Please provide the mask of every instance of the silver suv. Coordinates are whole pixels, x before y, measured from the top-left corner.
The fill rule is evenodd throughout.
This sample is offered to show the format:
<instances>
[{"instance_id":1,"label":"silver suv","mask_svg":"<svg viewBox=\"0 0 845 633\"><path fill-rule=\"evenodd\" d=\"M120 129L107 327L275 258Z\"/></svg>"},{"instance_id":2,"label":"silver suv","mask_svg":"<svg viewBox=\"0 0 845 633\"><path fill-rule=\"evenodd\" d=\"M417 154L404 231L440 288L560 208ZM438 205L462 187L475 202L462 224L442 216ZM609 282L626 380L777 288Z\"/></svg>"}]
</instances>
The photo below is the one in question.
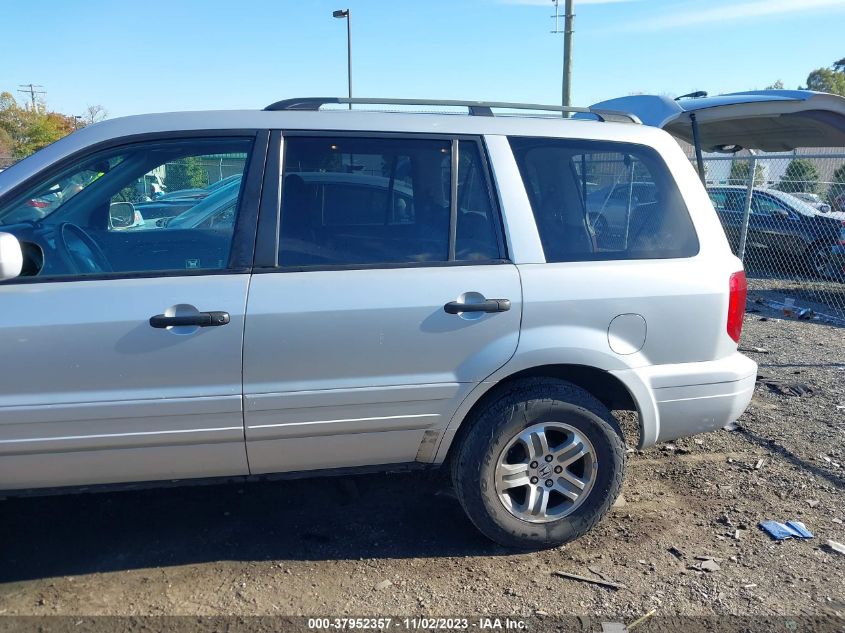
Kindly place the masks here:
<instances>
[{"instance_id":1,"label":"silver suv","mask_svg":"<svg viewBox=\"0 0 845 633\"><path fill-rule=\"evenodd\" d=\"M446 103L467 106L470 115L350 111L321 107L348 100L302 99L279 102L259 111L154 114L112 120L81 129L0 174L0 375L0 490L5 494L116 483L448 465L460 501L481 533L509 547L546 547L569 541L594 526L621 490L626 450L614 409L638 413L640 447L719 428L739 417L751 399L757 365L737 351L745 304L745 275L731 251L707 193L676 142L667 134L615 112L583 111L584 120L529 116L493 116L493 109L514 104ZM601 233L594 230L607 191L619 197ZM141 194L149 178L161 178L169 198L154 200Z\"/></svg>"}]
</instances>

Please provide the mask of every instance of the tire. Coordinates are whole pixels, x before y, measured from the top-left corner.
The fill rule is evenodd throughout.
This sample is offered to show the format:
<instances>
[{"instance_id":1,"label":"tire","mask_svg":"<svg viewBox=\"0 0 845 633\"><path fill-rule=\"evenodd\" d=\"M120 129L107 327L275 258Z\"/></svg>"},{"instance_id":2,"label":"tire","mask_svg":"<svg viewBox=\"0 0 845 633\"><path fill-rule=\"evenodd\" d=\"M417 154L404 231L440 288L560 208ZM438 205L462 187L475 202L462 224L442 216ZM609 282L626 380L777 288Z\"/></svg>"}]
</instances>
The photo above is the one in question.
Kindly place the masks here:
<instances>
[{"instance_id":1,"label":"tire","mask_svg":"<svg viewBox=\"0 0 845 633\"><path fill-rule=\"evenodd\" d=\"M831 253L832 244L816 243L809 248L806 257L806 264L809 271L812 275L820 279L831 279L835 280L836 275L833 269Z\"/></svg>"},{"instance_id":2,"label":"tire","mask_svg":"<svg viewBox=\"0 0 845 633\"><path fill-rule=\"evenodd\" d=\"M485 536L506 547L525 549L544 549L564 544L586 533L608 512L621 489L625 463L625 446L619 426L606 407L587 391L565 381L549 378L528 378L514 383L504 392L483 405L465 424L469 425L451 459L452 477L457 496L470 520ZM557 468L579 452L578 439L590 454L567 466L564 474L549 474L545 466ZM537 437L540 429L548 442L547 456L558 449L549 463L544 456L534 461L532 456L539 456ZM582 490L568 481L570 474L582 482L591 481ZM547 507L539 513L543 496L547 497ZM557 490L579 496L574 501ZM530 476L530 484L515 485ZM527 437L535 449L529 453ZM501 475L512 470L521 471L513 475ZM554 488L545 489L550 481Z\"/></svg>"}]
</instances>

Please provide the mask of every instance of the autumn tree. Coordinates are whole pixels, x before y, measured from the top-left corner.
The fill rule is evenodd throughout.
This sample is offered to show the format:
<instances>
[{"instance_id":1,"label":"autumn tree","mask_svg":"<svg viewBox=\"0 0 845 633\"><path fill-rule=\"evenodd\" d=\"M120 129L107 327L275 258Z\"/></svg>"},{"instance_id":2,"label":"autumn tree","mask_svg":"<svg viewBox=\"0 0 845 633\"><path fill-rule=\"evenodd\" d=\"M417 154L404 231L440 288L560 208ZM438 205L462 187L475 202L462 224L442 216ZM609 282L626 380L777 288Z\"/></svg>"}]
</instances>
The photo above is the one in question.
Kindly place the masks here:
<instances>
[{"instance_id":1,"label":"autumn tree","mask_svg":"<svg viewBox=\"0 0 845 633\"><path fill-rule=\"evenodd\" d=\"M75 122L74 118L60 113L43 111L39 109L29 109L20 107L10 92L2 92L0 96L0 146L5 147L13 159L20 159L46 146L73 131L75 127Z\"/></svg>"}]
</instances>

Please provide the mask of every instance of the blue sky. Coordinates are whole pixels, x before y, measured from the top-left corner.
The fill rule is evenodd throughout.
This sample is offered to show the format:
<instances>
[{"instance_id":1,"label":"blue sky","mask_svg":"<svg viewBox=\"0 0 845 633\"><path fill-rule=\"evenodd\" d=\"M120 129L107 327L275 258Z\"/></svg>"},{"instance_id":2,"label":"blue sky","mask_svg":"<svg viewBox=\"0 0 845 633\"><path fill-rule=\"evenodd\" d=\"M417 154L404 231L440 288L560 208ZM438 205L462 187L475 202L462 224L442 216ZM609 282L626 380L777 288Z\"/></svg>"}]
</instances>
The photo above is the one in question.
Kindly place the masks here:
<instances>
[{"instance_id":1,"label":"blue sky","mask_svg":"<svg viewBox=\"0 0 845 633\"><path fill-rule=\"evenodd\" d=\"M549 0L178 0L151 3L134 0L4 0L4 32L0 62L0 90L14 91L23 83L43 84L49 109L80 114L87 104L102 104L112 116L171 110L261 107L278 99L294 96L343 95L346 91L346 23L331 17L332 9L351 8L353 41L353 90L356 96L435 97L559 103L562 37L551 34L553 3ZM780 78L789 89L804 83L809 71L845 56L842 27L845 22L845 0L576 0L572 102L579 105L636 92L679 94L701 89L713 93L762 88Z\"/></svg>"}]
</instances>

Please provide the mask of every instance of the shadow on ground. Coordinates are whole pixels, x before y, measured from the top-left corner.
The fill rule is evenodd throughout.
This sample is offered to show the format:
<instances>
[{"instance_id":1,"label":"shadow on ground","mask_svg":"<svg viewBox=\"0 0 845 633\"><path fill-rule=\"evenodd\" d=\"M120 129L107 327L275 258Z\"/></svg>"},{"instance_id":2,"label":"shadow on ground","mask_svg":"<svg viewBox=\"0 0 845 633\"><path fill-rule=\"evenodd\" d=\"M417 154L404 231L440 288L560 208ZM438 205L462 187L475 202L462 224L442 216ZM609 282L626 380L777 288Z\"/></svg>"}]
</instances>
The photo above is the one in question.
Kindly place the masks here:
<instances>
[{"instance_id":1,"label":"shadow on ground","mask_svg":"<svg viewBox=\"0 0 845 633\"><path fill-rule=\"evenodd\" d=\"M772 439L766 438L751 431L743 427L738 427L736 430L749 441L759 446L776 453L781 457L794 466L806 472L826 480L837 488L845 490L845 479L837 474L833 473L826 469L805 460Z\"/></svg>"},{"instance_id":2,"label":"shadow on ground","mask_svg":"<svg viewBox=\"0 0 845 633\"><path fill-rule=\"evenodd\" d=\"M322 478L227 484L90 494L9 499L0 503L0 582L230 560L310 560L376 558L393 558L504 554L508 552L486 540L473 527L454 498L437 492L443 487L428 474L406 473L338 478Z\"/></svg>"}]
</instances>

